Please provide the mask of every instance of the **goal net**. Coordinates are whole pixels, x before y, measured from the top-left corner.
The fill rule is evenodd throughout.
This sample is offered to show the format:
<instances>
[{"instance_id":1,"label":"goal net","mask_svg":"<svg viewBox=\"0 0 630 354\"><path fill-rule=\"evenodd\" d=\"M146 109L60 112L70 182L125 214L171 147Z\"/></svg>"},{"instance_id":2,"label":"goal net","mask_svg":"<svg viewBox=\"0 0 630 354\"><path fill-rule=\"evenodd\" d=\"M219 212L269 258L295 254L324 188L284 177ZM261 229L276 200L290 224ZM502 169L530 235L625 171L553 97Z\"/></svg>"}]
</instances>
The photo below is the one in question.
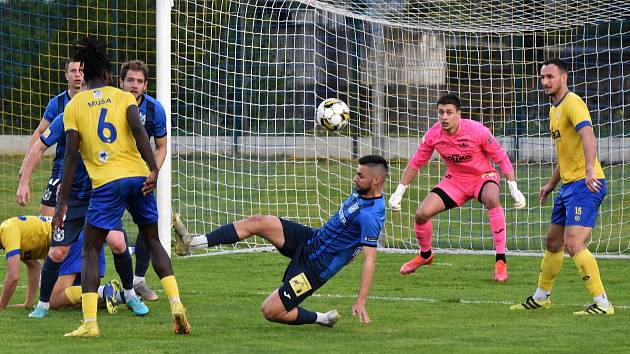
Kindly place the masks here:
<instances>
[{"instance_id":1,"label":"goal net","mask_svg":"<svg viewBox=\"0 0 630 354\"><path fill-rule=\"evenodd\" d=\"M630 157L629 123L630 79L630 7L622 0L599 1L547 0L525 1L384 0L288 1L277 0L203 1L173 1L171 31L172 206L192 233L204 234L223 224L256 214L273 214L315 227L323 225L352 190L357 158L366 154L382 154L392 163L391 175L384 192L390 196L423 134L437 120L435 102L442 93L453 92L463 98L463 116L483 122L492 130L514 163L520 187L528 199L528 208L515 210L503 184L502 202L506 212L509 253L541 253L552 204L539 205L538 190L549 178L555 158L548 130L549 101L540 88L538 73L542 60L556 56L570 63L569 87L587 101L598 140L598 153L607 177L608 190L589 248L600 256L630 256L630 224L627 220L629 182L627 164ZM0 219L38 212L41 194L50 176L50 156L46 156L33 174L31 206L24 208L15 204L19 168L29 136L38 125L48 101L66 88L63 69L71 44L82 35L92 34L108 38L116 81L121 62L141 58L150 65L149 94L156 96L155 78L165 75L156 72L156 1L80 1L69 0L39 1L0 0L1 24L0 61L0 171ZM434 218L434 247L443 252L492 252L492 240L485 210L477 200ZM412 222L415 208L444 173L444 165L436 157L418 175L404 197L402 213L387 212L387 222L379 243L385 250L417 252ZM322 100L332 97L343 99L351 109L350 127L333 134L314 126L315 109ZM261 238L253 238L234 246L218 247L207 252L269 249Z\"/></svg>"},{"instance_id":2,"label":"goal net","mask_svg":"<svg viewBox=\"0 0 630 354\"><path fill-rule=\"evenodd\" d=\"M548 130L549 100L540 88L538 74L542 60L557 56L571 64L570 89L584 98L590 109L598 142L598 152L607 176L608 192L589 248L600 255L629 255L630 226L626 218L630 186L627 175L630 142L627 131L630 66L630 13L627 1L527 1L343 1L240 1L177 1L172 15L173 79L173 208L182 215L191 233L207 233L220 225L256 214L273 214L315 227L322 225L352 190L357 158L365 154L382 154L393 164L385 191L388 196L395 188L404 168L425 131L436 121L436 99L445 92L457 93L463 100L463 115L485 123L497 137L515 165L519 185L528 200L528 208L516 211L504 184L502 200L506 213L509 252L542 253L552 203L539 204L538 191L551 175L555 152ZM434 248L458 252L481 252L493 250L486 212L477 200L434 218ZM421 170L405 196L401 213L389 212L380 243L386 249L417 252L413 226L414 209L444 173L445 166L437 158ZM320 101L332 97L343 99L351 109L350 128L332 134L314 125L315 109ZM211 250L256 249L267 246L259 237L235 245Z\"/></svg>"}]
</instances>

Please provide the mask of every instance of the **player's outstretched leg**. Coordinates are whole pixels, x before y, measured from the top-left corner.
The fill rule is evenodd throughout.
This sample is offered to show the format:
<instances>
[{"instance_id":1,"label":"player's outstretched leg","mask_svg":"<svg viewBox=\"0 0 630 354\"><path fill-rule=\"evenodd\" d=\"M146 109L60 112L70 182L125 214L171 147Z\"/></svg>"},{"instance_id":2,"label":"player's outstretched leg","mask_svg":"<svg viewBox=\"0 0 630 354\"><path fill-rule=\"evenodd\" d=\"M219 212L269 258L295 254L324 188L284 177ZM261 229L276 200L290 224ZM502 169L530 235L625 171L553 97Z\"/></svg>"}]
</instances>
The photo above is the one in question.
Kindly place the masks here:
<instances>
[{"instance_id":1,"label":"player's outstretched leg","mask_svg":"<svg viewBox=\"0 0 630 354\"><path fill-rule=\"evenodd\" d=\"M280 290L277 289L269 295L262 305L261 310L264 316L268 321L292 325L317 324L326 327L332 327L341 317L336 309L331 310L325 313L310 311L298 306L292 305L285 305L281 299L279 293ZM287 312L286 307L295 306L288 310Z\"/></svg>"},{"instance_id":2,"label":"player's outstretched leg","mask_svg":"<svg viewBox=\"0 0 630 354\"><path fill-rule=\"evenodd\" d=\"M191 330L187 315L187 312L181 301L179 293L178 286L172 267L170 259L159 241L158 234L157 223L145 225L138 225L140 233L144 235L146 244L151 252L151 259L153 267L160 280L170 304L173 323L173 331L177 334L189 334Z\"/></svg>"},{"instance_id":3,"label":"player's outstretched leg","mask_svg":"<svg viewBox=\"0 0 630 354\"><path fill-rule=\"evenodd\" d=\"M136 260L135 269L133 280L133 287L137 295L139 295L144 301L157 301L159 296L149 287L145 280L145 276L150 263L150 252L146 246L142 234L137 235L135 247L135 256Z\"/></svg>"}]
</instances>

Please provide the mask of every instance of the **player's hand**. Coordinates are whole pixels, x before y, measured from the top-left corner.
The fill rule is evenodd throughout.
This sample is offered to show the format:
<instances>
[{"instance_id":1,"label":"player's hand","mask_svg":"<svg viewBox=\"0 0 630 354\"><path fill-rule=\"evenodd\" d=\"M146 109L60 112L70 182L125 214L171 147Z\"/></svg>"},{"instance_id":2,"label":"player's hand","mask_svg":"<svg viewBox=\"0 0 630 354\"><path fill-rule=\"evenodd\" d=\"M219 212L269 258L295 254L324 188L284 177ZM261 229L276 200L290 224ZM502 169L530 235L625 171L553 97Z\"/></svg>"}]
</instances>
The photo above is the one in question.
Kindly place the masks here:
<instances>
[{"instance_id":1,"label":"player's hand","mask_svg":"<svg viewBox=\"0 0 630 354\"><path fill-rule=\"evenodd\" d=\"M548 184L545 184L541 189L539 193L539 199L541 204L545 204L546 200L548 196L555 188L555 186L552 186Z\"/></svg>"},{"instance_id":2,"label":"player's hand","mask_svg":"<svg viewBox=\"0 0 630 354\"><path fill-rule=\"evenodd\" d=\"M400 211L401 209L401 204L402 198L408 186L401 184L399 184L396 190L390 197L388 201L389 208L395 211Z\"/></svg>"},{"instance_id":3,"label":"player's hand","mask_svg":"<svg viewBox=\"0 0 630 354\"><path fill-rule=\"evenodd\" d=\"M596 193L599 192L602 186L601 182L595 177L595 172L591 170L586 172L585 179L585 183L589 191Z\"/></svg>"},{"instance_id":4,"label":"player's hand","mask_svg":"<svg viewBox=\"0 0 630 354\"><path fill-rule=\"evenodd\" d=\"M507 182L511 196L515 201L514 208L519 209L524 208L526 205L526 200L524 196L520 190L518 188L515 180L508 180Z\"/></svg>"},{"instance_id":5,"label":"player's hand","mask_svg":"<svg viewBox=\"0 0 630 354\"><path fill-rule=\"evenodd\" d=\"M64 202L58 201L52 221L51 220L53 234L56 233L63 232L63 222L65 218L67 211L68 207L66 202Z\"/></svg>"},{"instance_id":6,"label":"player's hand","mask_svg":"<svg viewBox=\"0 0 630 354\"><path fill-rule=\"evenodd\" d=\"M150 173L143 184L142 191L143 195L147 195L151 193L156 186L157 179L158 175L158 170L154 170L150 172Z\"/></svg>"},{"instance_id":7,"label":"player's hand","mask_svg":"<svg viewBox=\"0 0 630 354\"><path fill-rule=\"evenodd\" d=\"M364 304L358 302L352 305L352 315L354 316L358 316L360 322L365 324L369 324L371 322Z\"/></svg>"},{"instance_id":8,"label":"player's hand","mask_svg":"<svg viewBox=\"0 0 630 354\"><path fill-rule=\"evenodd\" d=\"M19 205L24 206L28 205L30 203L31 193L28 184L24 185L20 184L16 193L16 201Z\"/></svg>"}]
</instances>

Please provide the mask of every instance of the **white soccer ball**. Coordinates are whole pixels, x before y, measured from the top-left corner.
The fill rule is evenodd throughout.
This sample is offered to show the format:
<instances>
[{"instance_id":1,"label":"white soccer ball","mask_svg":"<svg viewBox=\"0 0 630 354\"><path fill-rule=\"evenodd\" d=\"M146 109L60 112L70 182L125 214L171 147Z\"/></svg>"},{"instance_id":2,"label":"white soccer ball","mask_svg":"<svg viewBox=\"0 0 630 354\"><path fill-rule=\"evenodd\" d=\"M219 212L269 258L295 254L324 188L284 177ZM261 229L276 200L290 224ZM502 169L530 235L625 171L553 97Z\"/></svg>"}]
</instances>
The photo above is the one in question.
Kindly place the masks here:
<instances>
[{"instance_id":1,"label":"white soccer ball","mask_svg":"<svg viewBox=\"0 0 630 354\"><path fill-rule=\"evenodd\" d=\"M349 114L349 108L344 102L336 98L329 98L320 103L317 109L315 120L316 124L324 127L330 131L335 131L347 126L350 117Z\"/></svg>"}]
</instances>

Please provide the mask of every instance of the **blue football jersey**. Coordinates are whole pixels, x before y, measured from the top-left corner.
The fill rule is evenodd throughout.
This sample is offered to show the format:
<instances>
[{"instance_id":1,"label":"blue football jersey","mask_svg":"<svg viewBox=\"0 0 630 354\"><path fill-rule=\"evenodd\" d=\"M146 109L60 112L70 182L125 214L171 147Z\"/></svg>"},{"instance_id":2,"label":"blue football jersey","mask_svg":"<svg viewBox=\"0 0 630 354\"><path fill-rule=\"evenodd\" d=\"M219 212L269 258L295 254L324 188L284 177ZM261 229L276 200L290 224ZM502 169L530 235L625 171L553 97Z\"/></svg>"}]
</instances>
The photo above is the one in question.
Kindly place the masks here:
<instances>
[{"instance_id":1,"label":"blue football jersey","mask_svg":"<svg viewBox=\"0 0 630 354\"><path fill-rule=\"evenodd\" d=\"M142 100L139 106L140 116L146 131L149 137L161 138L167 135L166 128L166 116L164 108L158 100L146 94L143 94Z\"/></svg>"},{"instance_id":2,"label":"blue football jersey","mask_svg":"<svg viewBox=\"0 0 630 354\"><path fill-rule=\"evenodd\" d=\"M354 192L344 201L336 213L332 215L329 221L319 229L315 231L315 235L305 244L304 251L309 260L313 270L317 273L322 281L326 281L336 274L339 270L349 263L354 256L359 252L362 246L376 247L379 236L385 221L385 202L383 196L375 198L362 198L358 193Z\"/></svg>"},{"instance_id":3,"label":"blue football jersey","mask_svg":"<svg viewBox=\"0 0 630 354\"><path fill-rule=\"evenodd\" d=\"M71 99L67 90L52 98L49 102L44 112L43 119L47 120L50 123L60 114L64 112L65 107Z\"/></svg>"},{"instance_id":4,"label":"blue football jersey","mask_svg":"<svg viewBox=\"0 0 630 354\"><path fill-rule=\"evenodd\" d=\"M51 179L61 179L66 143L66 137L64 129L63 112L52 121L48 129L39 137L43 144L49 147L56 144L56 150L53 162L53 167L51 175ZM90 179L82 159L79 159L70 192L70 196L77 199L88 199L92 187Z\"/></svg>"}]
</instances>

